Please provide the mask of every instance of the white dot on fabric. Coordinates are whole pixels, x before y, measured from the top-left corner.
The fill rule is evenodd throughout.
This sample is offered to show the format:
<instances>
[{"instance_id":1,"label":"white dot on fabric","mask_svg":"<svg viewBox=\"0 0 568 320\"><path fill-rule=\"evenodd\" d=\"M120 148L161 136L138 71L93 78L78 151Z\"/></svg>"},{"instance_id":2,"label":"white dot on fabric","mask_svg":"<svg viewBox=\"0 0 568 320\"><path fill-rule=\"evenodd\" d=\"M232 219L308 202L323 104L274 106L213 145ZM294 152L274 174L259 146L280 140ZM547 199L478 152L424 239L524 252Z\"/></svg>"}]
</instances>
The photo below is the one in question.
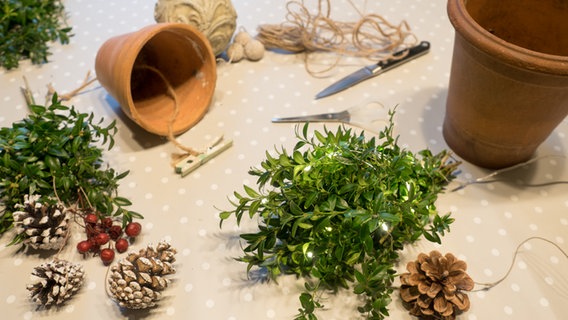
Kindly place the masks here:
<instances>
[{"instance_id":1,"label":"white dot on fabric","mask_svg":"<svg viewBox=\"0 0 568 320\"><path fill-rule=\"evenodd\" d=\"M19 258L15 258L13 262L14 266L20 266L22 264L23 260Z\"/></svg>"},{"instance_id":2,"label":"white dot on fabric","mask_svg":"<svg viewBox=\"0 0 568 320\"><path fill-rule=\"evenodd\" d=\"M222 285L226 287L230 286L232 282L233 281L229 278L224 278L222 281Z\"/></svg>"},{"instance_id":3,"label":"white dot on fabric","mask_svg":"<svg viewBox=\"0 0 568 320\"><path fill-rule=\"evenodd\" d=\"M206 302L206 307L211 308L213 308L215 305L215 301L211 299L208 299Z\"/></svg>"},{"instance_id":4,"label":"white dot on fabric","mask_svg":"<svg viewBox=\"0 0 568 320\"><path fill-rule=\"evenodd\" d=\"M512 284L511 285L511 290L515 292L519 292L520 290L520 286L518 284L514 283Z\"/></svg>"},{"instance_id":5,"label":"white dot on fabric","mask_svg":"<svg viewBox=\"0 0 568 320\"><path fill-rule=\"evenodd\" d=\"M253 295L250 293L246 293L243 298L245 302L246 301L249 302L253 300Z\"/></svg>"},{"instance_id":6,"label":"white dot on fabric","mask_svg":"<svg viewBox=\"0 0 568 320\"><path fill-rule=\"evenodd\" d=\"M505 314L510 315L514 314L513 313L513 309L509 306L505 306L504 309Z\"/></svg>"},{"instance_id":7,"label":"white dot on fabric","mask_svg":"<svg viewBox=\"0 0 568 320\"><path fill-rule=\"evenodd\" d=\"M151 193L146 193L144 197L145 197L145 199L149 200L153 198L153 194Z\"/></svg>"},{"instance_id":8,"label":"white dot on fabric","mask_svg":"<svg viewBox=\"0 0 568 320\"><path fill-rule=\"evenodd\" d=\"M466 237L466 241L467 241L471 243L475 241L475 238L473 236L469 235L467 236Z\"/></svg>"},{"instance_id":9,"label":"white dot on fabric","mask_svg":"<svg viewBox=\"0 0 568 320\"><path fill-rule=\"evenodd\" d=\"M201 264L201 268L204 270L209 270L210 268L210 264L207 262L205 262Z\"/></svg>"},{"instance_id":10,"label":"white dot on fabric","mask_svg":"<svg viewBox=\"0 0 568 320\"><path fill-rule=\"evenodd\" d=\"M484 268L484 274L487 276L491 276L493 275L493 271L490 269L486 268L485 270Z\"/></svg>"},{"instance_id":11,"label":"white dot on fabric","mask_svg":"<svg viewBox=\"0 0 568 320\"><path fill-rule=\"evenodd\" d=\"M145 228L145 229L150 230L152 230L154 226L154 224L149 222L150 223L146 223Z\"/></svg>"},{"instance_id":12,"label":"white dot on fabric","mask_svg":"<svg viewBox=\"0 0 568 320\"><path fill-rule=\"evenodd\" d=\"M270 310L267 310L266 314L267 318L273 319L274 317L275 319L276 313L273 309L268 309Z\"/></svg>"},{"instance_id":13,"label":"white dot on fabric","mask_svg":"<svg viewBox=\"0 0 568 320\"><path fill-rule=\"evenodd\" d=\"M168 316L172 316L175 315L175 308L173 307L169 307L168 309L167 307L166 313Z\"/></svg>"},{"instance_id":14,"label":"white dot on fabric","mask_svg":"<svg viewBox=\"0 0 568 320\"><path fill-rule=\"evenodd\" d=\"M186 284L184 288L185 292L189 293L190 292L193 290L193 284L189 283L187 284Z\"/></svg>"},{"instance_id":15,"label":"white dot on fabric","mask_svg":"<svg viewBox=\"0 0 568 320\"><path fill-rule=\"evenodd\" d=\"M68 313L73 313L75 309L75 306L72 304L65 307L65 312Z\"/></svg>"},{"instance_id":16,"label":"white dot on fabric","mask_svg":"<svg viewBox=\"0 0 568 320\"><path fill-rule=\"evenodd\" d=\"M519 268L519 269L523 270L527 269L527 266L525 262L523 261L519 261L517 264Z\"/></svg>"},{"instance_id":17,"label":"white dot on fabric","mask_svg":"<svg viewBox=\"0 0 568 320\"><path fill-rule=\"evenodd\" d=\"M551 263L556 264L560 263L559 262L559 258L555 256L551 256L550 259Z\"/></svg>"},{"instance_id":18,"label":"white dot on fabric","mask_svg":"<svg viewBox=\"0 0 568 320\"><path fill-rule=\"evenodd\" d=\"M554 278L550 277L545 277L544 280L547 284L552 285L554 285Z\"/></svg>"},{"instance_id":19,"label":"white dot on fabric","mask_svg":"<svg viewBox=\"0 0 568 320\"><path fill-rule=\"evenodd\" d=\"M529 228L534 231L538 230L538 226L535 224L531 224L530 223Z\"/></svg>"},{"instance_id":20,"label":"white dot on fabric","mask_svg":"<svg viewBox=\"0 0 568 320\"><path fill-rule=\"evenodd\" d=\"M11 304L15 302L16 300L16 296L14 295L9 295L6 299L6 303L9 304Z\"/></svg>"},{"instance_id":21,"label":"white dot on fabric","mask_svg":"<svg viewBox=\"0 0 568 320\"><path fill-rule=\"evenodd\" d=\"M187 248L183 250L182 253L183 256L187 256L191 254L191 249Z\"/></svg>"},{"instance_id":22,"label":"white dot on fabric","mask_svg":"<svg viewBox=\"0 0 568 320\"><path fill-rule=\"evenodd\" d=\"M548 299L547 299L543 297L543 298L540 299L539 302L542 307L549 307L549 303Z\"/></svg>"},{"instance_id":23,"label":"white dot on fabric","mask_svg":"<svg viewBox=\"0 0 568 320\"><path fill-rule=\"evenodd\" d=\"M500 251L497 249L495 248L491 250L492 255L494 256L498 256L500 255Z\"/></svg>"},{"instance_id":24,"label":"white dot on fabric","mask_svg":"<svg viewBox=\"0 0 568 320\"><path fill-rule=\"evenodd\" d=\"M502 236L506 236L507 235L507 231L504 229L499 229L498 232L498 234Z\"/></svg>"},{"instance_id":25,"label":"white dot on fabric","mask_svg":"<svg viewBox=\"0 0 568 320\"><path fill-rule=\"evenodd\" d=\"M180 224L187 224L189 219L188 217L184 217L180 218Z\"/></svg>"},{"instance_id":26,"label":"white dot on fabric","mask_svg":"<svg viewBox=\"0 0 568 320\"><path fill-rule=\"evenodd\" d=\"M89 283L87 287L88 290L92 290L96 289L97 285L98 284L94 281L93 281L89 282Z\"/></svg>"},{"instance_id":27,"label":"white dot on fabric","mask_svg":"<svg viewBox=\"0 0 568 320\"><path fill-rule=\"evenodd\" d=\"M34 315L35 314L30 311L27 312L26 311L23 315L23 319L25 320L29 320L33 318Z\"/></svg>"}]
</instances>

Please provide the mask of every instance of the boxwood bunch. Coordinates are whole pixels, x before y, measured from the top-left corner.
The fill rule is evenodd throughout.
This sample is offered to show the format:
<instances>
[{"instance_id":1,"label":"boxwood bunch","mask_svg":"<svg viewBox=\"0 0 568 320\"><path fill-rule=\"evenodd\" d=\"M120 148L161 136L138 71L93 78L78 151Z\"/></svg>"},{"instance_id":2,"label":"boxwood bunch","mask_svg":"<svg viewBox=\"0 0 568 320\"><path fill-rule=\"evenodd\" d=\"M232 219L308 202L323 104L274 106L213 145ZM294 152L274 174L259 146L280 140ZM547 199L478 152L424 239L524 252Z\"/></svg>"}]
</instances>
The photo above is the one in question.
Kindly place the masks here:
<instances>
[{"instance_id":1,"label":"boxwood bunch","mask_svg":"<svg viewBox=\"0 0 568 320\"><path fill-rule=\"evenodd\" d=\"M237 259L248 264L247 273L254 267L264 268L270 280L284 274L292 274L305 278L305 290L299 297L301 307L295 319L317 319L316 311L324 306L319 298L321 293L348 289L363 298L358 310L366 319L382 319L387 315L393 289L392 284L396 276L395 265L404 246L418 240L423 236L430 241L439 243L453 221L449 214L439 215L435 203L438 195L454 177L453 173L459 164L445 151L435 154L428 150L422 150L416 154L400 147L393 133L395 111L390 111L390 122L377 138L366 139L364 133L356 134L352 129L341 126L335 131L315 131L309 136L309 124L296 127L297 142L291 153L282 148L272 155L268 152L260 167L250 169L249 174L258 178L256 188L245 185L244 192L235 192L231 204L234 209L220 212L221 223L233 216L239 226L244 214L258 221L258 231L241 234L244 255Z\"/></svg>"}]
</instances>

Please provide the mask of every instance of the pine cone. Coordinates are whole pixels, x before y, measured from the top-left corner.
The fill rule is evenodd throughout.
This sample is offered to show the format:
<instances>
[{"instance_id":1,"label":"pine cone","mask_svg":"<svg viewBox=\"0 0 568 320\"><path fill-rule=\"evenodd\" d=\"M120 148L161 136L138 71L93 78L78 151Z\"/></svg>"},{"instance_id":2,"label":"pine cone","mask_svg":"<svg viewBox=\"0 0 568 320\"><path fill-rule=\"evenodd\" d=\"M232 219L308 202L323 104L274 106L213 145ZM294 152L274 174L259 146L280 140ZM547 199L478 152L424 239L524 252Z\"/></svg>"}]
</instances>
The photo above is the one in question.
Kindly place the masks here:
<instances>
[{"instance_id":1,"label":"pine cone","mask_svg":"<svg viewBox=\"0 0 568 320\"><path fill-rule=\"evenodd\" d=\"M59 204L54 204L49 201L44 202L40 201L40 195L24 195L24 204L17 204L15 208L20 210L13 212L14 225L16 233L22 238L25 245L30 246L35 249L54 250L60 249L65 243L65 238L69 230L68 225L70 215L65 207Z\"/></svg>"},{"instance_id":2,"label":"pine cone","mask_svg":"<svg viewBox=\"0 0 568 320\"><path fill-rule=\"evenodd\" d=\"M84 278L84 270L81 264L75 264L65 260L55 259L51 261L34 268L32 275L38 278L38 281L27 286L27 290L29 290L31 300L40 306L49 307L53 305L59 305L72 296L82 285Z\"/></svg>"},{"instance_id":3,"label":"pine cone","mask_svg":"<svg viewBox=\"0 0 568 320\"><path fill-rule=\"evenodd\" d=\"M137 253L131 252L124 258L119 261L117 265L112 265L110 276L108 281L110 293L113 299L122 307L133 309L143 309L155 306L157 301L161 298L161 293L168 285L170 281L163 276L176 273L172 264L175 260L176 251L169 243L162 241L155 247L151 245Z\"/></svg>"},{"instance_id":4,"label":"pine cone","mask_svg":"<svg viewBox=\"0 0 568 320\"><path fill-rule=\"evenodd\" d=\"M466 272L467 266L465 262L458 259L449 252L444 257L437 251L433 251L428 255L421 253L416 261L410 262L406 265L409 273L405 273L400 276L401 284L400 294L405 306L409 310L410 314L425 320L435 319L452 320L459 314L468 310L471 305L467 294L461 291L471 291L475 284Z\"/></svg>"}]
</instances>

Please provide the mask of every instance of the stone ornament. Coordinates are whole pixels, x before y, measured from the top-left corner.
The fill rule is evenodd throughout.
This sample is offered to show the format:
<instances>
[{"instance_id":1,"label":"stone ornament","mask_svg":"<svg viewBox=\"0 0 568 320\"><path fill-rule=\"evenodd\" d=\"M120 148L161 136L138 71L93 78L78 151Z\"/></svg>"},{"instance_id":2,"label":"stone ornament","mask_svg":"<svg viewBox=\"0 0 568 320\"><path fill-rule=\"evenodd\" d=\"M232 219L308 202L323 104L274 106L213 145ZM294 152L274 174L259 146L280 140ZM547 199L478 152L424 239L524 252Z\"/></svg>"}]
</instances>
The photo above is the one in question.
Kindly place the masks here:
<instances>
[{"instance_id":1,"label":"stone ornament","mask_svg":"<svg viewBox=\"0 0 568 320\"><path fill-rule=\"evenodd\" d=\"M230 0L158 0L155 6L154 17L156 22L172 22L189 24L200 30L208 39L213 49L215 56L219 55L226 50L236 29L237 14Z\"/></svg>"}]
</instances>

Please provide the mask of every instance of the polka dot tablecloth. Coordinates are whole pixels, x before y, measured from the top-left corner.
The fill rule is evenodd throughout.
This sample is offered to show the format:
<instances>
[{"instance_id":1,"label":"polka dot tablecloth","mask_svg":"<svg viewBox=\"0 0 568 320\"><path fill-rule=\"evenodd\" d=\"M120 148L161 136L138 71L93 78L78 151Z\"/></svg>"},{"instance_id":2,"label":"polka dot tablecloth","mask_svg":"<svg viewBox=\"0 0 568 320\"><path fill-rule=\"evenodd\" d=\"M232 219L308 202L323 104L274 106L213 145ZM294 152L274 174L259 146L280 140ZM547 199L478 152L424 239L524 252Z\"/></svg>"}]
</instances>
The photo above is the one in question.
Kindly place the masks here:
<instances>
[{"instance_id":1,"label":"polka dot tablecloth","mask_svg":"<svg viewBox=\"0 0 568 320\"><path fill-rule=\"evenodd\" d=\"M332 16L344 21L355 21L360 16L350 3L362 11L380 13L392 22L407 21L419 39L431 41L432 47L430 54L334 96L314 101L314 95L326 86L369 62L346 57L323 78L312 77L306 70L303 56L270 52L259 62L219 63L217 86L210 110L199 124L179 137L181 143L197 147L206 146L221 135L234 141L232 147L184 178L175 174L169 164L171 153L176 151L172 144L143 130L124 116L116 102L97 83L70 102L79 109L119 123L115 147L104 156L117 171L130 170L130 175L121 182L120 194L134 202L133 209L143 214L143 233L131 247L136 250L162 239L168 240L178 249L177 272L160 305L147 313L122 311L105 294L105 268L98 258L82 259L73 246L84 236L77 228L60 257L84 264L87 276L84 286L74 298L59 309L39 310L29 301L25 287L31 280L31 269L51 257L39 253L22 251L19 246L5 246L13 236L9 233L0 238L0 307L3 319L192 319L240 320L249 319L292 319L299 306L297 298L302 282L286 277L278 284L262 282L246 275L246 266L232 259L241 253L237 234L254 225L245 223L240 229L230 220L219 229L218 211L228 208L233 191L242 191L242 185L256 183L247 173L248 169L259 164L267 150L282 146L288 148L294 145L294 124L271 124L272 117L338 111L372 98L389 107L397 105L396 128L401 143L413 150L428 148L437 151L447 148L441 132L453 45L453 30L445 12L446 2L438 0L348 1L333 0ZM505 275L512 264L509 276L492 290L470 292L471 308L458 319L565 319L568 312L568 259L558 248L537 238L522 245L514 262L513 251L528 237L542 237L568 251L568 185L552 183L568 180L565 158L544 156L566 154L568 123L565 119L538 151L542 158L531 165L505 174L502 181L470 185L458 191L441 194L437 205L440 212L452 212L455 222L440 247L423 241L401 252L400 272L404 272L406 263L422 252L434 250L453 253L468 262L468 273L479 283L492 283ZM70 0L64 1L74 33L70 45L53 44L49 63L37 67L26 61L15 71L0 70L0 126L8 126L26 116L26 105L19 91L25 74L38 100L42 100L49 82L61 93L69 92L81 84L87 71L94 71L94 59L99 47L108 37L134 31L153 22L154 0ZM233 0L238 16L238 25L253 33L260 24L282 22L286 14L285 1L261 0ZM322 319L354 319L357 300L348 294L326 297L325 303L332 308L320 314ZM490 172L464 162L457 180L465 181L486 175ZM390 307L391 319L412 319L394 295ZM332 63L336 57L318 53L322 63Z\"/></svg>"}]
</instances>

